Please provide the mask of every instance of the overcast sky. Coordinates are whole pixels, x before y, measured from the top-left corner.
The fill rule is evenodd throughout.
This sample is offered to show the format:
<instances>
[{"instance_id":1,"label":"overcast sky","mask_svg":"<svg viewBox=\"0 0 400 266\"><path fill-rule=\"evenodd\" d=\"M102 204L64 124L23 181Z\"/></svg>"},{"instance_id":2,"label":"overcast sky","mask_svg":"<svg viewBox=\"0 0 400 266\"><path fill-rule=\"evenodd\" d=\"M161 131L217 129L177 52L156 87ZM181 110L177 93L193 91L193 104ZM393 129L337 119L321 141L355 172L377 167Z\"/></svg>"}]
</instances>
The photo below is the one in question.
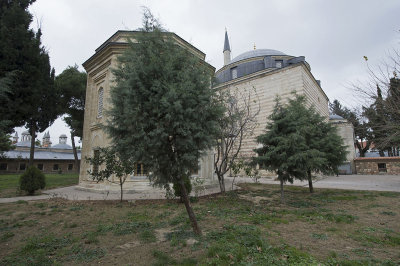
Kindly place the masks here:
<instances>
[{"instance_id":1,"label":"overcast sky","mask_svg":"<svg viewBox=\"0 0 400 266\"><path fill-rule=\"evenodd\" d=\"M43 34L42 40L50 55L52 65L59 75L67 66L77 64L83 71L82 63L94 54L94 50L118 30L134 30L141 26L142 6L147 6L162 23L166 29L174 32L207 54L205 59L218 70L223 64L223 45L225 28L227 28L232 52L232 58L252 49L255 44L258 49L275 49L294 56L305 56L315 78L321 80L323 89L331 101L338 99L344 104L350 106L354 105L354 93L347 88L349 83L366 78L366 66L362 56L368 56L370 65L378 64L391 49L400 47L400 1L396 0L373 1L369 0L337 0L333 1L319 0L278 0L274 1L264 0L251 1L165 0L154 1L114 0L38 0L29 9L34 16L33 29L40 23ZM53 144L58 143L58 135L70 132L59 118L49 129ZM17 130L20 136L22 129ZM42 139L43 133L38 138Z\"/></svg>"}]
</instances>

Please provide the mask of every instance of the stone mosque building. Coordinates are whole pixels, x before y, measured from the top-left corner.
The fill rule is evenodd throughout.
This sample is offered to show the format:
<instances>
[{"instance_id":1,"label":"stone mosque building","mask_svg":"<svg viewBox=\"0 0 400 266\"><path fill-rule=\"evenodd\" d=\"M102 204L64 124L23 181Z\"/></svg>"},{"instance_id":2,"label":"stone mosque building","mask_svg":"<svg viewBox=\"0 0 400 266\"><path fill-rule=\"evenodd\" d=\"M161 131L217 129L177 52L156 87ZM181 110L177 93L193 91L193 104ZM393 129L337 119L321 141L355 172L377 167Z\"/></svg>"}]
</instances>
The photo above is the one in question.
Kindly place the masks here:
<instances>
[{"instance_id":1,"label":"stone mosque building","mask_svg":"<svg viewBox=\"0 0 400 266\"><path fill-rule=\"evenodd\" d=\"M267 118L272 111L275 104L274 99L279 96L283 102L292 96L292 91L305 96L309 105L314 105L316 110L322 115L329 119L328 98L321 87L321 83L312 74L310 65L306 62L304 56L292 56L276 50L268 49L256 49L245 52L232 59L230 45L227 32L225 32L225 40L223 52L224 65L221 69L217 70L215 75L217 82L214 89L241 90L253 88L261 108L257 118L258 125L255 129L252 136L243 141L242 156L250 156L254 154L253 150L256 146L255 137L263 133L267 122ZM82 158L93 157L98 148L110 145L110 141L101 128L101 126L106 120L103 110L109 108L110 89L113 81L113 75L111 69L117 67L117 58L127 47L128 39L135 40L136 31L118 31L96 49L94 55L87 60L83 65L88 74L84 123ZM124 188L139 189L145 189L148 185L146 167L140 163L135 166L135 171L125 184ZM336 124L344 127L340 132L346 141L349 150L348 161L342 170L348 173L353 170L354 148L352 127L345 121ZM211 182L216 180L213 167L214 153L211 151L200 160L197 175ZM85 160L81 160L80 175L80 186L90 189L104 189L110 186L109 182L99 184L92 180L87 171L92 167ZM174 33L169 33L176 43L198 57L214 71L213 67L205 62L205 54Z\"/></svg>"}]
</instances>

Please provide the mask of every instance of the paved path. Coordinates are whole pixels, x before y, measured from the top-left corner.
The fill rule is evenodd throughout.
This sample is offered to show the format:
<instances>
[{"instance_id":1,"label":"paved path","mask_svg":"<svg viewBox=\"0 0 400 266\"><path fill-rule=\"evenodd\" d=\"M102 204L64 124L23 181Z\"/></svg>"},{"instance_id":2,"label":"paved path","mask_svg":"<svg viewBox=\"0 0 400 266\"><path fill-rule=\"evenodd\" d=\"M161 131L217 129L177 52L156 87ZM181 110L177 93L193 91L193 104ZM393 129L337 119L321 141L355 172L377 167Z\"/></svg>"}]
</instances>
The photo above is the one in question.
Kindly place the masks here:
<instances>
[{"instance_id":1,"label":"paved path","mask_svg":"<svg viewBox=\"0 0 400 266\"><path fill-rule=\"evenodd\" d=\"M314 188L328 188L339 189L362 190L391 191L400 192L400 175L342 175L338 177L335 176L323 177L314 182ZM71 186L69 187L60 188L44 191L42 195L34 196L28 196L9 198L0 198L0 203L15 202L21 200L29 201L30 200L37 200L48 199L58 197L64 198L70 200L118 200L120 196L119 191L108 192L95 192L82 190L79 186ZM149 199L165 199L165 191L158 189L152 189L145 192L141 191L137 192L133 191L129 191L125 193L123 198L126 200ZM218 193L219 189L218 184L214 186L210 186L200 195ZM269 184L279 184L279 182L272 179L262 178L258 182ZM249 178L236 178L234 183L254 182ZM226 186L227 190L231 190L232 178L226 178ZM308 182L295 181L293 185L296 186L308 186Z\"/></svg>"},{"instance_id":2,"label":"paved path","mask_svg":"<svg viewBox=\"0 0 400 266\"><path fill-rule=\"evenodd\" d=\"M319 178L313 182L314 188L327 188L338 189L361 190L390 191L400 192L400 175L341 175L337 177L335 176L327 176ZM272 179L259 179L259 183L274 184L279 184L279 182ZM308 187L308 182L295 180L293 184L295 186L303 186ZM236 178L235 183L247 182L253 182L247 178Z\"/></svg>"}]
</instances>

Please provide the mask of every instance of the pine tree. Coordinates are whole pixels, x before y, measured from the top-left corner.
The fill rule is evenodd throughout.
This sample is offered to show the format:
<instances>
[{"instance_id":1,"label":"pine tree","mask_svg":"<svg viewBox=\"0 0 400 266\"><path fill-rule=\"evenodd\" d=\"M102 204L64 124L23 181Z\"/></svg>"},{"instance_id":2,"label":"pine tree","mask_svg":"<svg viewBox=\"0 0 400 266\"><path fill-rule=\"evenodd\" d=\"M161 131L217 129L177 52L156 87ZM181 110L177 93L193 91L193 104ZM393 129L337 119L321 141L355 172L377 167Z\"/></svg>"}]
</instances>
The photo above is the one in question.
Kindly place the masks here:
<instances>
[{"instance_id":1,"label":"pine tree","mask_svg":"<svg viewBox=\"0 0 400 266\"><path fill-rule=\"evenodd\" d=\"M222 107L216 104L215 93L210 86L210 80L213 73L212 69L206 67L205 63L175 43L172 39L173 34L164 31L156 19L146 10L144 14L143 27L138 34L135 43L129 43L129 47L119 59L119 67L114 72L116 85L111 91L111 100L112 106L109 112L109 123L106 129L110 136L114 147L121 156L143 164L148 170L152 182L156 185L167 186L171 183L177 183L181 185L182 197L195 234L202 234L189 201L189 197L184 183L185 177L189 175L192 170L198 168L198 161L202 153L211 147L212 141L217 134L217 121L222 114Z\"/></svg>"},{"instance_id":2,"label":"pine tree","mask_svg":"<svg viewBox=\"0 0 400 266\"><path fill-rule=\"evenodd\" d=\"M54 81L54 69L51 69L48 52L44 48L41 43L41 29L36 32L28 28L33 18L27 9L35 0L15 0L11 1L1 1L0 8L0 84L7 83L9 87L4 96L0 98L0 112L2 121L7 121L8 131L17 126L26 126L29 130L32 138L29 165L33 164L36 131L43 132L57 118L59 110L58 107L58 94L53 85Z\"/></svg>"},{"instance_id":3,"label":"pine tree","mask_svg":"<svg viewBox=\"0 0 400 266\"><path fill-rule=\"evenodd\" d=\"M261 135L256 138L257 142L263 146L255 150L258 155L258 157L253 158L254 162L258 164L260 168L276 172L276 173L280 182L281 198L282 203L284 200L284 192L283 185L287 182L293 183L294 178L304 179L306 176L304 169L302 167L302 162L298 162L299 150L300 146L304 149L305 143L304 138L297 129L298 125L296 118L292 112L287 107L282 105L278 97L277 99L275 107L272 113L269 117L270 122L267 123L266 129L266 133Z\"/></svg>"},{"instance_id":4,"label":"pine tree","mask_svg":"<svg viewBox=\"0 0 400 266\"><path fill-rule=\"evenodd\" d=\"M23 71L28 58L29 48L33 44L34 32L28 28L32 20L32 16L27 9L35 0L22 0L18 1L1 1L0 4L0 116L1 122L0 129L2 152L9 149L7 134L12 133L14 127L24 125L18 108L23 104L23 99L18 99L19 88L16 86L25 86L21 81L23 78Z\"/></svg>"},{"instance_id":5,"label":"pine tree","mask_svg":"<svg viewBox=\"0 0 400 266\"><path fill-rule=\"evenodd\" d=\"M338 174L338 168L346 159L347 150L342 138L337 133L337 128L325 120L326 118L317 113L313 106L307 108L305 97L301 96L297 96L295 100L290 100L288 108L292 109L298 116L299 121L303 121L298 127L298 131L305 137L305 149L301 151L305 157L304 164L303 164L306 169L310 192L313 193L312 173L334 174Z\"/></svg>"},{"instance_id":6,"label":"pine tree","mask_svg":"<svg viewBox=\"0 0 400 266\"><path fill-rule=\"evenodd\" d=\"M261 167L276 172L281 185L281 196L282 202L284 197L283 190L283 184L288 181L293 183L293 179L308 180L310 192L313 192L312 178L311 174L317 172L328 174L337 173L338 166L344 162L346 158L346 151L341 138L337 135L336 130L332 125L325 121L324 117L318 114L313 107L307 107L305 96L294 95L294 99L289 99L288 105L282 106L278 99L274 110L269 118L270 122L267 124L266 133L257 138L257 142L263 146L256 150L258 157L254 158L254 162L258 163Z\"/></svg>"}]
</instances>

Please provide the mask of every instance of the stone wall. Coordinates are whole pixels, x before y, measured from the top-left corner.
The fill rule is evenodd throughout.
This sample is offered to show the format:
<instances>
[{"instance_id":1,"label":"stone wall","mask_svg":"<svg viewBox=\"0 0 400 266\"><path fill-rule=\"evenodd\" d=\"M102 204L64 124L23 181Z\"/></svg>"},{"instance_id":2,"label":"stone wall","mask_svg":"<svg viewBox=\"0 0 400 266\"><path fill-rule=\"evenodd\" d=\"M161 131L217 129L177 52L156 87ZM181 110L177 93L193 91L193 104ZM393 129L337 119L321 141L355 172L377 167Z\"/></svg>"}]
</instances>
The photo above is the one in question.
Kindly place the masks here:
<instances>
[{"instance_id":1,"label":"stone wall","mask_svg":"<svg viewBox=\"0 0 400 266\"><path fill-rule=\"evenodd\" d=\"M50 174L59 173L60 170L63 173L78 173L75 164L73 160L34 160L34 166L39 167L39 165L42 165L42 172L46 174ZM15 173L22 173L28 168L29 160L10 160L4 159L0 161L0 165L2 170L0 170L0 174ZM54 167L56 163L58 166L56 171Z\"/></svg>"},{"instance_id":2,"label":"stone wall","mask_svg":"<svg viewBox=\"0 0 400 266\"><path fill-rule=\"evenodd\" d=\"M111 107L111 98L110 91L114 84L114 76L112 70L118 68L118 57L127 47L126 43L128 38L134 41L134 32L127 32L119 31L114 35L104 44L97 49L95 54L83 64L88 75L87 83L84 122L82 144L82 150L79 180L79 186L102 189L111 184L110 182L103 182L99 184L94 183L87 170L92 170L92 166L89 165L84 158L93 156L96 149L110 146L111 140L103 130L102 127L107 121L106 113ZM207 179L213 179L213 153L208 152L200 159L200 167L198 175ZM173 35L174 40L180 45L204 61L205 56L203 53L184 41L180 37ZM148 181L147 177L141 180L133 176L128 179L124 186L128 189L136 188L140 182L147 186ZM101 87L103 90L103 115L98 117L99 97L99 91ZM109 181L118 183L118 179L113 175ZM99 166L100 169L105 166ZM209 66L214 71L213 67Z\"/></svg>"},{"instance_id":3,"label":"stone wall","mask_svg":"<svg viewBox=\"0 0 400 266\"><path fill-rule=\"evenodd\" d=\"M257 146L255 138L265 132L266 125L268 121L268 117L274 109L276 96L279 96L282 103L286 103L288 99L293 97L293 91L300 95L305 95L308 105L313 105L320 114L328 119L329 114L328 105L328 99L307 68L304 64L298 64L272 71L267 69L224 83L216 88L234 90L238 90L246 95L248 91L252 92L252 99L257 100L252 106L253 111L257 109L259 104L261 109L257 117L257 126L254 130L252 135L243 140L240 156L247 157L255 156L254 150Z\"/></svg>"},{"instance_id":4,"label":"stone wall","mask_svg":"<svg viewBox=\"0 0 400 266\"><path fill-rule=\"evenodd\" d=\"M372 175L377 174L383 174L400 175L400 157L379 157L369 158L366 157L362 158L358 158L354 160L357 174L368 174Z\"/></svg>"}]
</instances>

